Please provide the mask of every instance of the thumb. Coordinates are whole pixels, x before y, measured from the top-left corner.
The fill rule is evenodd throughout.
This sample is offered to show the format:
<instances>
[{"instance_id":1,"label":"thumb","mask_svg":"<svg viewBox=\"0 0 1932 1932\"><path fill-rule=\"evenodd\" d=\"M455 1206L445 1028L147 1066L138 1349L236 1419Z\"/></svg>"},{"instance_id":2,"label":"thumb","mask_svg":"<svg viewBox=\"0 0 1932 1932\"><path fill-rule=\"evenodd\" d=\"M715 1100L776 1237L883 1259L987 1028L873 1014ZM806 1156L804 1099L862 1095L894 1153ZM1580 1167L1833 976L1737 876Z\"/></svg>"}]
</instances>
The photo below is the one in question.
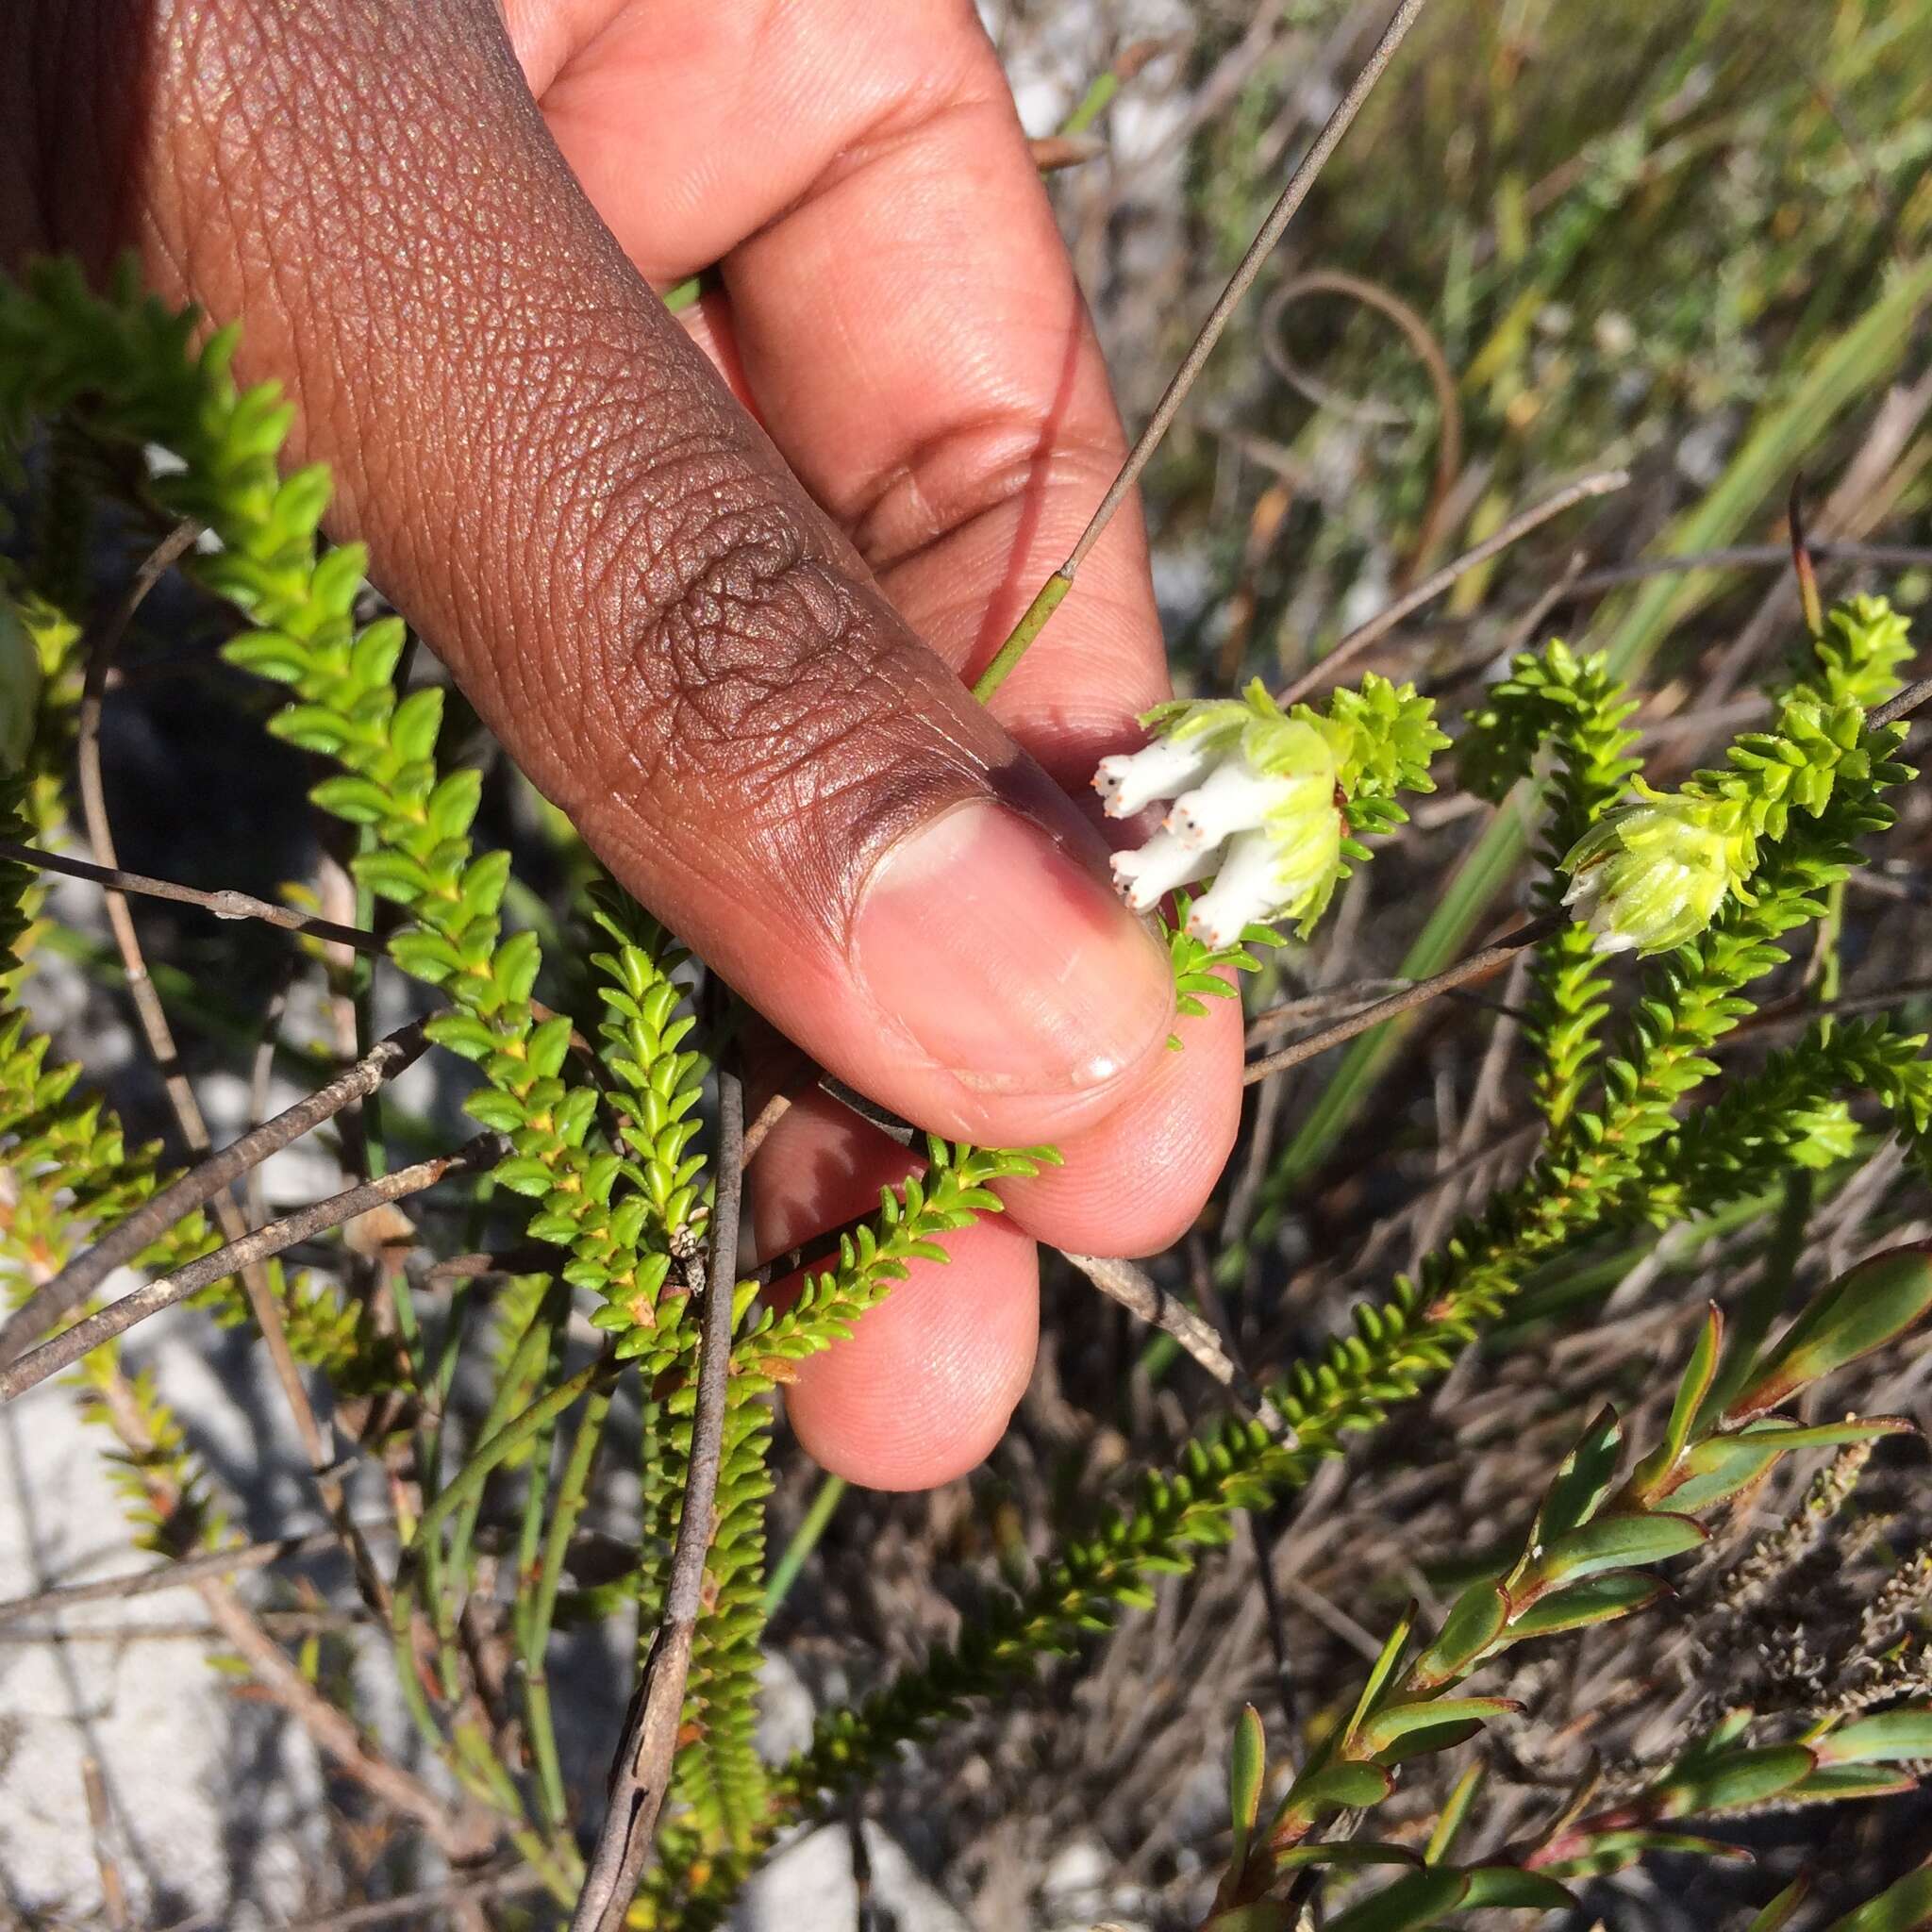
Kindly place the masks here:
<instances>
[{"instance_id":1,"label":"thumb","mask_svg":"<svg viewBox=\"0 0 1932 1932\"><path fill-rule=\"evenodd\" d=\"M337 471L340 534L363 536L383 586L436 647L525 771L569 813L615 874L828 1069L914 1120L948 1134L1008 1142L1058 1135L1109 1109L1165 1040L1173 995L1160 947L1113 899L1099 841L1060 792L917 641L598 221L543 128L491 6L325 0L292 10L223 0L122 8L98 0L91 31L65 25L33 72L42 126L83 111L108 180L135 184L118 222L44 237L105 253L139 238L155 279L243 326L242 373L283 378L300 408L302 452ZM62 181L40 208L108 208Z\"/></svg>"}]
</instances>

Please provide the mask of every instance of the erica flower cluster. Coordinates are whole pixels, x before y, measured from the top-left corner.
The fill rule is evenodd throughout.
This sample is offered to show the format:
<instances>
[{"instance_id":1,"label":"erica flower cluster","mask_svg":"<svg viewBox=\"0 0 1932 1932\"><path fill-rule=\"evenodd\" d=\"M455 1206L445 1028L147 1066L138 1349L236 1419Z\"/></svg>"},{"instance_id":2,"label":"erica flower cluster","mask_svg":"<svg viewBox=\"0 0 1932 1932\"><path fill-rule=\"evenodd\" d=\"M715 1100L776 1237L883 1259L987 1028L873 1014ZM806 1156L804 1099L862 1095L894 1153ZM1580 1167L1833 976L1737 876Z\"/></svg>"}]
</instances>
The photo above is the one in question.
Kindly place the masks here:
<instances>
[{"instance_id":1,"label":"erica flower cluster","mask_svg":"<svg viewBox=\"0 0 1932 1932\"><path fill-rule=\"evenodd\" d=\"M1158 802L1169 805L1161 828L1139 848L1115 854L1112 862L1116 887L1134 910L1152 911L1169 892L1212 878L1212 885L1191 903L1186 930L1211 948L1234 945L1249 924L1294 918L1307 930L1319 918L1341 874L1347 831L1336 740L1349 729L1311 716L1287 716L1258 685L1244 698L1174 706L1152 717L1158 734L1143 751L1102 759L1093 781L1108 816L1126 818Z\"/></svg>"},{"instance_id":2,"label":"erica flower cluster","mask_svg":"<svg viewBox=\"0 0 1932 1932\"><path fill-rule=\"evenodd\" d=\"M1598 953L1634 951L1647 955L1683 945L1709 926L1728 891L1741 891L1753 862L1749 840L1724 828L1710 803L1695 797L1654 791L1638 780L1643 802L1617 808L1596 822L1562 862L1571 878L1562 902L1592 933Z\"/></svg>"},{"instance_id":3,"label":"erica flower cluster","mask_svg":"<svg viewBox=\"0 0 1932 1932\"><path fill-rule=\"evenodd\" d=\"M1894 760L1902 737L1896 723L1873 728L1868 714L1895 694L1913 648L1906 622L1882 599L1860 596L1835 608L1774 697L1769 728L1743 733L1727 747L1722 765L1691 774L1673 791L1644 782L1628 722L1636 704L1602 652L1581 658L1559 641L1516 658L1461 740L1463 775L1473 790L1497 803L1557 751L1549 784L1568 829L1557 845L1564 902L1602 953L1657 954L1684 946L1708 928L1730 900L1748 907L1764 841L1781 841L1797 817L1822 817L1843 788L1896 786L1911 774Z\"/></svg>"}]
</instances>

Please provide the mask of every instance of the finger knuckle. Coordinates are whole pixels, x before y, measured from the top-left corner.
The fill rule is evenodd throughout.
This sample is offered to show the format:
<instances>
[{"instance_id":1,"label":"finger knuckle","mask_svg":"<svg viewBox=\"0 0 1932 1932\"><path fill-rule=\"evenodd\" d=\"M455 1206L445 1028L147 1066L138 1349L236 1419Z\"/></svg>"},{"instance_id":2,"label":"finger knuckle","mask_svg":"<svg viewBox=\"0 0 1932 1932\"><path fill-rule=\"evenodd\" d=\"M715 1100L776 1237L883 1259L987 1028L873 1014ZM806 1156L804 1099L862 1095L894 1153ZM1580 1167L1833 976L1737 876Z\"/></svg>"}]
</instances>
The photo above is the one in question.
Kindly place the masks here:
<instances>
[{"instance_id":1,"label":"finger knuckle","mask_svg":"<svg viewBox=\"0 0 1932 1932\"><path fill-rule=\"evenodd\" d=\"M740 808L809 808L867 758L861 747L890 730L903 679L894 673L895 641L867 608L867 594L809 528L809 511L745 471L741 458L697 445L658 458L637 501L604 518L620 525L611 554L601 569L611 685L627 718L626 742L657 789L697 798L726 789Z\"/></svg>"}]
</instances>

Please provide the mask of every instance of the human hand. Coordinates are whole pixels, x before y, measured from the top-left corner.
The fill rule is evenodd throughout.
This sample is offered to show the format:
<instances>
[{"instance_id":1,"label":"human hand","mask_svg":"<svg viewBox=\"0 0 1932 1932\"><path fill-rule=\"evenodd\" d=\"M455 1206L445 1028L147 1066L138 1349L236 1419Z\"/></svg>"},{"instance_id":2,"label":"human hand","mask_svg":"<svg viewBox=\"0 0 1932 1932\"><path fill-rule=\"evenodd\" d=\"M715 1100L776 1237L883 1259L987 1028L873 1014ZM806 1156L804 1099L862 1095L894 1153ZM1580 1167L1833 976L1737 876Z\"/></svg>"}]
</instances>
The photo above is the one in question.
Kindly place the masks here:
<instances>
[{"instance_id":1,"label":"human hand","mask_svg":"<svg viewBox=\"0 0 1932 1932\"><path fill-rule=\"evenodd\" d=\"M279 376L299 407L298 453L336 471L335 535L369 542L375 577L431 642L527 774L570 814L610 870L818 1063L925 1128L994 1145L1054 1140L1066 1166L1005 1188L1011 1213L953 1237L951 1268L923 1266L844 1344L807 1364L790 1407L800 1437L826 1466L875 1486L920 1487L970 1468L995 1441L1026 1380L1037 1327L1036 1241L1116 1255L1163 1247L1191 1221L1225 1158L1239 1112L1240 1017L1229 1001L1167 1053L1173 996L1160 949L1112 899L1086 780L1167 690L1141 538L1131 511L1117 520L1044 639L983 709L964 689L1078 532L1123 455L1104 367L994 57L965 1L511 0L503 23L487 4L97 0L32 8L0 65L0 124L23 132L0 160L0 252L75 248L99 267L134 242L155 285L244 327L242 377ZM778 1252L866 1208L908 1157L841 1108L808 1092L774 1127L752 1171L758 1243ZM682 325L650 291L716 261L723 289Z\"/></svg>"}]
</instances>

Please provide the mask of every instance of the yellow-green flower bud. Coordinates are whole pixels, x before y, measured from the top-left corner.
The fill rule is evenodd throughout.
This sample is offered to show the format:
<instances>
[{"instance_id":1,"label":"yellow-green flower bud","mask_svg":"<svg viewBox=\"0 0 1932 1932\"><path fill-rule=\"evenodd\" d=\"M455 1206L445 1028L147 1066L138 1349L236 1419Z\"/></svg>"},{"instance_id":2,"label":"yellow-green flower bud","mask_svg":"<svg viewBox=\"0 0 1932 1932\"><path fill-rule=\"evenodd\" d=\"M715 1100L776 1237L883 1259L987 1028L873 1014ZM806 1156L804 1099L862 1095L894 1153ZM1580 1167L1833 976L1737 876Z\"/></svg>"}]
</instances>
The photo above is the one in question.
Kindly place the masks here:
<instances>
[{"instance_id":1,"label":"yellow-green flower bud","mask_svg":"<svg viewBox=\"0 0 1932 1932\"><path fill-rule=\"evenodd\" d=\"M1592 826L1567 855L1562 866L1572 878L1563 902L1595 934L1595 949L1605 954L1634 950L1645 956L1681 946L1708 927L1727 891L1740 882L1738 840L1710 824L1711 811L1703 802L1659 793L1641 803L1613 809Z\"/></svg>"}]
</instances>

